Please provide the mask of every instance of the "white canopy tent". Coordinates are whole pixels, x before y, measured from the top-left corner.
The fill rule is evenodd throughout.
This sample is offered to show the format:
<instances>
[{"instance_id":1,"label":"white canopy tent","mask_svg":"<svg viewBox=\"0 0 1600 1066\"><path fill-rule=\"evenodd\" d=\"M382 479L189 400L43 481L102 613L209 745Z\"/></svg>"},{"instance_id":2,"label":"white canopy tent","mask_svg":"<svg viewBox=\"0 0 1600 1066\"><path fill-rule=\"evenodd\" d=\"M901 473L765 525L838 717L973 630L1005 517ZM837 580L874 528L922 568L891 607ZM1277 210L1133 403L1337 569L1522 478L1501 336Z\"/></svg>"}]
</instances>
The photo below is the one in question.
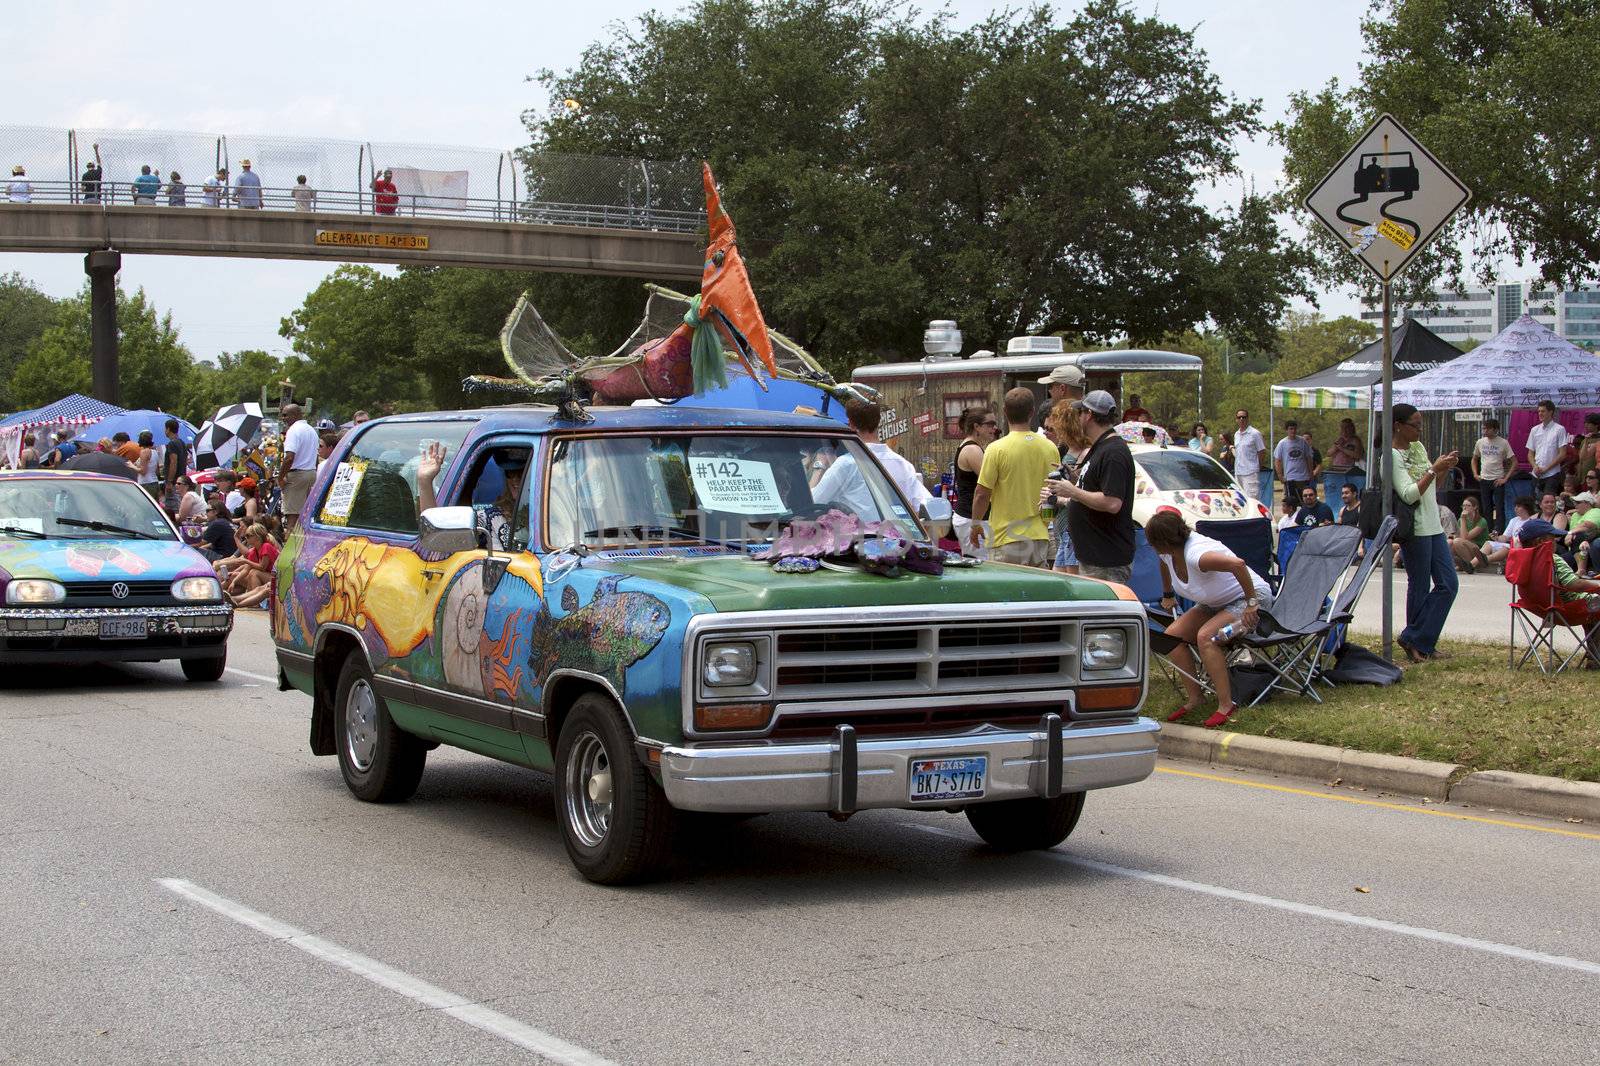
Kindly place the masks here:
<instances>
[{"instance_id":1,"label":"white canopy tent","mask_svg":"<svg viewBox=\"0 0 1600 1066\"><path fill-rule=\"evenodd\" d=\"M1547 398L1561 408L1600 406L1600 358L1569 342L1526 314L1492 339L1449 363L1393 383L1393 402L1410 404L1421 410L1500 409L1531 408ZM1372 401L1381 407L1381 392Z\"/></svg>"}]
</instances>

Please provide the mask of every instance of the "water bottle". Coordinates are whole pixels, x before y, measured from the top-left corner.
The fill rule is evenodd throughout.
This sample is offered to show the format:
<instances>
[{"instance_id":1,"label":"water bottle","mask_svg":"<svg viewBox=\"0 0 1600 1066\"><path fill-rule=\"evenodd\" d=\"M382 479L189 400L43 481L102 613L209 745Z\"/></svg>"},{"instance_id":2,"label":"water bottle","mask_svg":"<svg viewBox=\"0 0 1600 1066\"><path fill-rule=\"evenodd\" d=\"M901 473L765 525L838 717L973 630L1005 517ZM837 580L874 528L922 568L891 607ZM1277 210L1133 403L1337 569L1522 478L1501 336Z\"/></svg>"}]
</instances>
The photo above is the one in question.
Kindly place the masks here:
<instances>
[{"instance_id":1,"label":"water bottle","mask_svg":"<svg viewBox=\"0 0 1600 1066\"><path fill-rule=\"evenodd\" d=\"M1589 542L1584 542L1579 545L1576 553L1577 567L1576 569L1579 576L1587 575L1588 569L1590 545Z\"/></svg>"},{"instance_id":2,"label":"water bottle","mask_svg":"<svg viewBox=\"0 0 1600 1066\"><path fill-rule=\"evenodd\" d=\"M1232 622L1216 631L1212 638L1212 642L1220 645L1228 643L1243 633L1244 628L1241 622Z\"/></svg>"}]
</instances>

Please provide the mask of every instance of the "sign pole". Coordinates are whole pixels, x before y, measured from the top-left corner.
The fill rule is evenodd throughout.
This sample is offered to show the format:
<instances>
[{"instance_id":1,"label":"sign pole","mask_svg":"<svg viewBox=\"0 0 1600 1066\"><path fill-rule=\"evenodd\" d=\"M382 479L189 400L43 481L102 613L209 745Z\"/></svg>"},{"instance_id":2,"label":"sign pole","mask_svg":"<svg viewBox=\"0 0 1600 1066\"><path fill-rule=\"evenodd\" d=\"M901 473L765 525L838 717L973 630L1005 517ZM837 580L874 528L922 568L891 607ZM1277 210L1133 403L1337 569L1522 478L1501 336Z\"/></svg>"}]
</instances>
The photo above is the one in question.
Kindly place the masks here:
<instances>
[{"instance_id":1,"label":"sign pole","mask_svg":"<svg viewBox=\"0 0 1600 1066\"><path fill-rule=\"evenodd\" d=\"M1392 483L1393 468L1392 437L1393 426L1392 401L1393 368L1391 288L1388 281L1381 284L1383 336L1381 393L1382 397L1382 415L1380 419L1380 466L1373 464L1374 470L1382 470L1381 517L1386 520L1392 516L1393 506ZM1393 662L1393 551L1386 547L1383 554L1382 623L1383 656ZM1408 581L1415 579L1408 573Z\"/></svg>"}]
</instances>

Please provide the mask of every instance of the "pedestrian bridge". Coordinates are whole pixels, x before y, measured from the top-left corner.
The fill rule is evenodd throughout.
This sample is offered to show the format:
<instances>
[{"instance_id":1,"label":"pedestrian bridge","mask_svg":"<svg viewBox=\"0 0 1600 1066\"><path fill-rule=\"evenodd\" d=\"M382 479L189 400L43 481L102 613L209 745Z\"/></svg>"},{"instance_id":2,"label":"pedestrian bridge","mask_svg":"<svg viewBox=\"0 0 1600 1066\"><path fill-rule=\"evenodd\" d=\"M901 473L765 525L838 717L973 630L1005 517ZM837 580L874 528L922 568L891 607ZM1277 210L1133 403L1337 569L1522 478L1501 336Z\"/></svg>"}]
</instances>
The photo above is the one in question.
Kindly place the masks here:
<instances>
[{"instance_id":1,"label":"pedestrian bridge","mask_svg":"<svg viewBox=\"0 0 1600 1066\"><path fill-rule=\"evenodd\" d=\"M0 251L191 255L364 262L566 272L656 278L699 278L703 265L703 199L698 164L429 146L133 130L99 131L0 126L0 183L15 165L25 169L23 189L6 188L0 203ZM252 191L236 184L247 169L259 183Z\"/></svg>"}]
</instances>

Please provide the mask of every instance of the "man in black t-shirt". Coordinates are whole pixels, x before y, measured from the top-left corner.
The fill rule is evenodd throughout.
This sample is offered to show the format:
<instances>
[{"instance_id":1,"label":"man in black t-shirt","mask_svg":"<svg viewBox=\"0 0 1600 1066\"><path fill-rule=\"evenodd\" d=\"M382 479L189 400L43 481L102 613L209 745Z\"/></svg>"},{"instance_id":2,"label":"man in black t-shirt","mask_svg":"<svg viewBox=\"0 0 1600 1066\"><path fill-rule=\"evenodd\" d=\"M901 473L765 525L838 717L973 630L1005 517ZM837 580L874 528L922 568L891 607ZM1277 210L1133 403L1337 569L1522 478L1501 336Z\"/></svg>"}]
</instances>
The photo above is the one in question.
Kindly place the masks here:
<instances>
[{"instance_id":1,"label":"man in black t-shirt","mask_svg":"<svg viewBox=\"0 0 1600 1066\"><path fill-rule=\"evenodd\" d=\"M176 480L188 472L188 446L179 435L179 425L176 419L168 418L165 423L166 444L162 464L161 477L164 507L175 514L177 506Z\"/></svg>"},{"instance_id":2,"label":"man in black t-shirt","mask_svg":"<svg viewBox=\"0 0 1600 1066\"><path fill-rule=\"evenodd\" d=\"M1068 531L1084 575L1122 584L1129 583L1135 546L1132 507L1135 475L1133 457L1127 443L1115 432L1115 400L1104 390L1095 390L1074 403L1084 434L1094 442L1079 462L1080 481L1051 480L1046 483L1048 493L1067 502Z\"/></svg>"},{"instance_id":3,"label":"man in black t-shirt","mask_svg":"<svg viewBox=\"0 0 1600 1066\"><path fill-rule=\"evenodd\" d=\"M1360 527L1361 502L1360 495L1352 484L1347 483L1341 487L1341 497L1342 509L1338 517L1338 524Z\"/></svg>"},{"instance_id":4,"label":"man in black t-shirt","mask_svg":"<svg viewBox=\"0 0 1600 1066\"><path fill-rule=\"evenodd\" d=\"M1334 517L1330 508L1318 498L1315 489L1308 485L1301 487L1300 504L1294 516L1295 524L1304 528L1334 524Z\"/></svg>"},{"instance_id":5,"label":"man in black t-shirt","mask_svg":"<svg viewBox=\"0 0 1600 1066\"><path fill-rule=\"evenodd\" d=\"M208 505L208 521L200 537L199 548L204 555L213 562L219 559L229 558L237 553L237 548L233 524L229 519L224 500L220 496L212 499Z\"/></svg>"}]
</instances>

